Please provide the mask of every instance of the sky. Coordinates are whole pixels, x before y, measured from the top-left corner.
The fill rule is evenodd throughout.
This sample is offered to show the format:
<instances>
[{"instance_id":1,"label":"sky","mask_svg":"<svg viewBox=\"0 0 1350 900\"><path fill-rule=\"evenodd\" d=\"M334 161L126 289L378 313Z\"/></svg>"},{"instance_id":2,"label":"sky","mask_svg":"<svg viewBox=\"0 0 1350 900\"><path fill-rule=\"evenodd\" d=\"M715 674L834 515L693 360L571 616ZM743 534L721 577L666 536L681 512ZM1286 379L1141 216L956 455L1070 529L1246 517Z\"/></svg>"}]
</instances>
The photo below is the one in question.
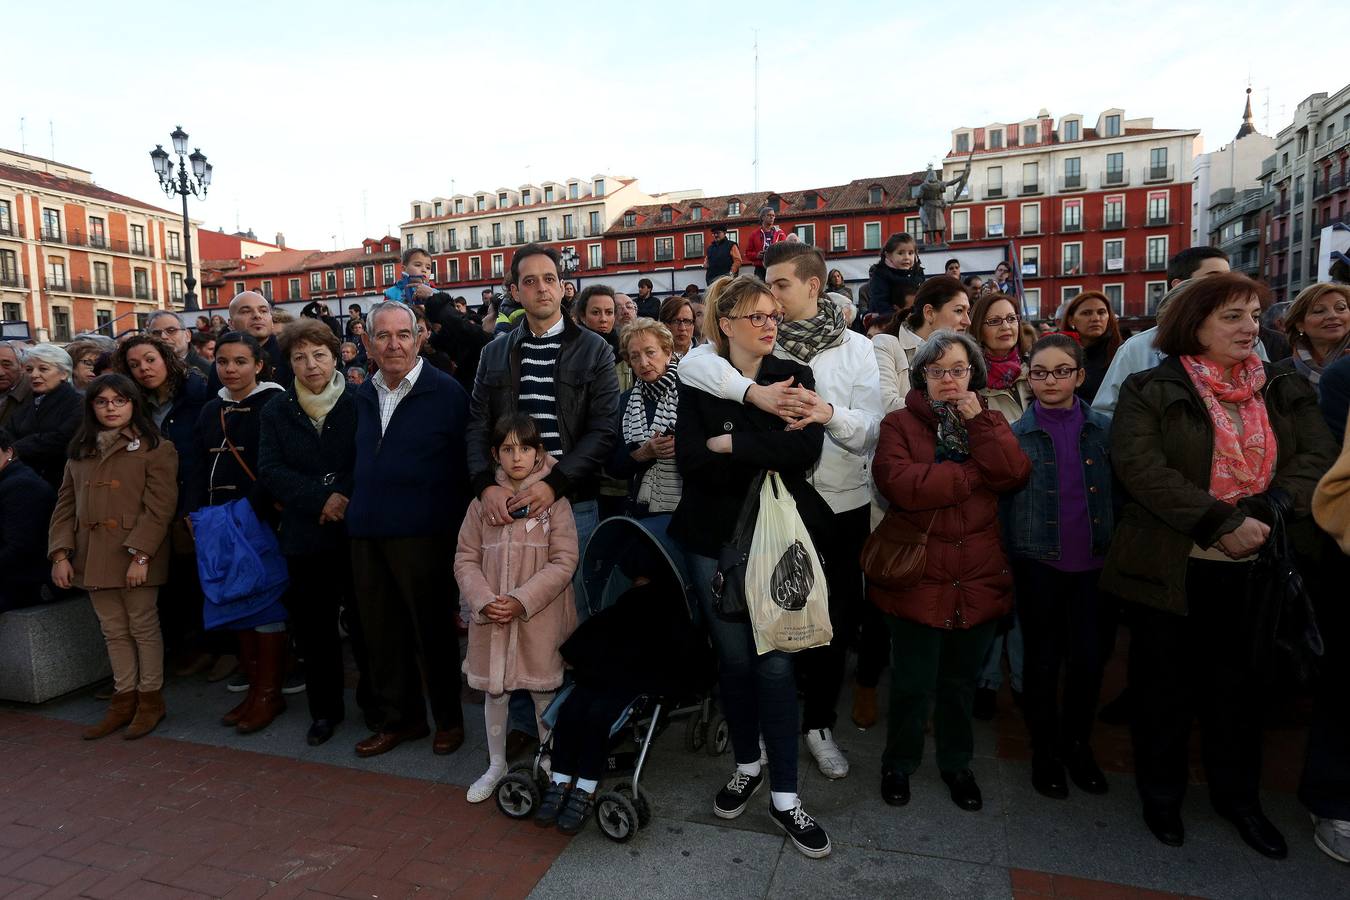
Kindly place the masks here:
<instances>
[{"instance_id":1,"label":"sky","mask_svg":"<svg viewBox=\"0 0 1350 900\"><path fill-rule=\"evenodd\" d=\"M190 201L190 214L206 228L251 229L262 239L284 231L289 246L332 250L398 229L413 200L606 173L636 176L647 193L698 188L708 196L752 190L795 190L923 169L946 154L952 128L1022 120L1046 108L1052 116L1122 107L1128 117L1152 116L1156 127L1199 128L1207 151L1233 139L1250 77L1257 129L1272 135L1291 120L1296 104L1311 93L1341 89L1349 72L1342 47L1313 47L1311 23L1327 20L1325 0L1090 3L870 3L840 0L824 3L479 3L396 0L359 4L242 0L211 5L69 0L61 4L23 4L5 13L7 41L5 82L0 87L0 145L91 170L98 184L147 202L177 208L156 186L148 155L180 123L215 166L209 197ZM754 165L755 40L759 47L759 166Z\"/></svg>"}]
</instances>

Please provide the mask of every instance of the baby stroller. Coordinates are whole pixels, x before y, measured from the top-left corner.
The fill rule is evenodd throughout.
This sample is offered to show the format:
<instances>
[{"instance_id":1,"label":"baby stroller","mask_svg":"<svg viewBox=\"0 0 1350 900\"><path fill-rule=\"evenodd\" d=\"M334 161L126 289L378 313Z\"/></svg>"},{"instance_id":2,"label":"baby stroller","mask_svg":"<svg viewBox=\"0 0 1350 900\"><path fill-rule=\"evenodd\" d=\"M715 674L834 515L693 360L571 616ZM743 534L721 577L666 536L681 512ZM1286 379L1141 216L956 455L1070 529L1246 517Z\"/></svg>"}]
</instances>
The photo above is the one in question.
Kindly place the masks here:
<instances>
[{"instance_id":1,"label":"baby stroller","mask_svg":"<svg viewBox=\"0 0 1350 900\"><path fill-rule=\"evenodd\" d=\"M609 726L603 770L606 777L631 772L631 777L597 790L593 816L604 835L617 842L626 842L651 821L652 801L639 784L653 741L677 719L687 718L685 745L714 754L725 753L729 742L725 719L715 713L710 696L716 665L706 638L693 622L681 572L660 540L632 518L616 517L600 522L583 552L581 572L592 616L575 631L560 650L572 669L571 678L541 716L550 731L532 762L514 766L496 787L496 805L511 819L526 819L537 811L550 776L544 760L554 756L560 715L573 716L576 706L563 711L570 697L583 704L599 689L607 700L617 698L622 709Z\"/></svg>"}]
</instances>

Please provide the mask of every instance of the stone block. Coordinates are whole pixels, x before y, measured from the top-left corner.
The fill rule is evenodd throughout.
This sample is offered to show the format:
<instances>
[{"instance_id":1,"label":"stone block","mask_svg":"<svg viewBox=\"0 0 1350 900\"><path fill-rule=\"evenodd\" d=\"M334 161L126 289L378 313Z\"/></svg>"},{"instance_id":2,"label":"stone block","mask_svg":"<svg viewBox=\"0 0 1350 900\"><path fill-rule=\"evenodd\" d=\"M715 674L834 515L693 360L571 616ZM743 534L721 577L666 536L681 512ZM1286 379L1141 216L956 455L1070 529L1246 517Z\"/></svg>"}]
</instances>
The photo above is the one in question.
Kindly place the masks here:
<instances>
[{"instance_id":1,"label":"stone block","mask_svg":"<svg viewBox=\"0 0 1350 900\"><path fill-rule=\"evenodd\" d=\"M100 681L112 674L107 650L98 620L87 597L80 596L51 603L10 611L0 615L0 699L30 703L40 703Z\"/></svg>"}]
</instances>

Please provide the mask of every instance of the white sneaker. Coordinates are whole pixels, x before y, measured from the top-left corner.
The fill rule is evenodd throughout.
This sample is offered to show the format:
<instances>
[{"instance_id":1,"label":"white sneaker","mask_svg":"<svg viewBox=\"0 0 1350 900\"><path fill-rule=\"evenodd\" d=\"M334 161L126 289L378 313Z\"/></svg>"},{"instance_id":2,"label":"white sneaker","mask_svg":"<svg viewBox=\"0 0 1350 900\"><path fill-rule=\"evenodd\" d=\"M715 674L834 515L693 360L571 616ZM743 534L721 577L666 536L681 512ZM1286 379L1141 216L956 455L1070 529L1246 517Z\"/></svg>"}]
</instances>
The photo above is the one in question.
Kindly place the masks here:
<instances>
[{"instance_id":1,"label":"white sneaker","mask_svg":"<svg viewBox=\"0 0 1350 900\"><path fill-rule=\"evenodd\" d=\"M1314 840L1317 847L1330 857L1342 863L1350 863L1350 821L1312 817L1315 825Z\"/></svg>"},{"instance_id":2,"label":"white sneaker","mask_svg":"<svg viewBox=\"0 0 1350 900\"><path fill-rule=\"evenodd\" d=\"M827 779L834 780L846 777L849 771L848 761L833 739L831 729L815 729L807 733L806 738L807 747L817 764L820 771Z\"/></svg>"},{"instance_id":3,"label":"white sneaker","mask_svg":"<svg viewBox=\"0 0 1350 900\"><path fill-rule=\"evenodd\" d=\"M506 771L502 768L492 767L468 788L466 798L469 803L479 803L491 798Z\"/></svg>"}]
</instances>

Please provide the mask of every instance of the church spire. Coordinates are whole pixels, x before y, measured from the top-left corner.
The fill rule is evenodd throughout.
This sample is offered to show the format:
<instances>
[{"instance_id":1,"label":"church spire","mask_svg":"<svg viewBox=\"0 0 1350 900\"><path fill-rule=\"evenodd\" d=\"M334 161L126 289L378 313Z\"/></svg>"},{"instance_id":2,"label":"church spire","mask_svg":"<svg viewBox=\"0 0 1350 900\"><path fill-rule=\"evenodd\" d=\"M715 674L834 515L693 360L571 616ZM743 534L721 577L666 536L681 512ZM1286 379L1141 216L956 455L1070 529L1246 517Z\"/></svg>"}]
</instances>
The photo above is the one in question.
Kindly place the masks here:
<instances>
[{"instance_id":1,"label":"church spire","mask_svg":"<svg viewBox=\"0 0 1350 900\"><path fill-rule=\"evenodd\" d=\"M1239 139L1257 132L1253 122L1253 117L1251 103L1251 96L1252 90L1250 86L1246 90L1246 104L1243 116L1243 122L1237 134L1235 139Z\"/></svg>"}]
</instances>

